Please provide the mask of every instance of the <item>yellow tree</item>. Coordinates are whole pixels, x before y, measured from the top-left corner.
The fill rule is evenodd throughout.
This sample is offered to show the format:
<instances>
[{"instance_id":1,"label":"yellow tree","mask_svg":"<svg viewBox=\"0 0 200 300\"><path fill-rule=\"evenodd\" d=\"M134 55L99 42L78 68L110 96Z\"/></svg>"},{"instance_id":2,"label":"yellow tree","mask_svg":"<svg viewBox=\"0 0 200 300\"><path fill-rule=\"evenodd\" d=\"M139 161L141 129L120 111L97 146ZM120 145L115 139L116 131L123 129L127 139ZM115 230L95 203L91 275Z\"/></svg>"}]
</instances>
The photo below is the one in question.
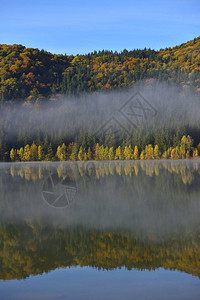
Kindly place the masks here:
<instances>
[{"instance_id":1,"label":"yellow tree","mask_svg":"<svg viewBox=\"0 0 200 300\"><path fill-rule=\"evenodd\" d=\"M169 158L168 153L168 151L164 151L161 157L164 159L165 159ZM170 152L170 156L171 158L171 154Z\"/></svg>"},{"instance_id":2,"label":"yellow tree","mask_svg":"<svg viewBox=\"0 0 200 300\"><path fill-rule=\"evenodd\" d=\"M17 149L17 153L18 155L20 160L22 161L24 156L24 151L22 147L18 150Z\"/></svg>"},{"instance_id":3,"label":"yellow tree","mask_svg":"<svg viewBox=\"0 0 200 300\"><path fill-rule=\"evenodd\" d=\"M110 146L108 156L109 160L114 160L115 155L114 154L114 149L115 148L111 147Z\"/></svg>"},{"instance_id":4,"label":"yellow tree","mask_svg":"<svg viewBox=\"0 0 200 300\"><path fill-rule=\"evenodd\" d=\"M109 158L109 151L107 145L104 150L104 160L108 160Z\"/></svg>"},{"instance_id":5,"label":"yellow tree","mask_svg":"<svg viewBox=\"0 0 200 300\"><path fill-rule=\"evenodd\" d=\"M56 155L60 161L61 159L61 146L58 146L57 149Z\"/></svg>"},{"instance_id":6,"label":"yellow tree","mask_svg":"<svg viewBox=\"0 0 200 300\"><path fill-rule=\"evenodd\" d=\"M124 151L124 158L125 160L129 160L132 159L133 153L131 152L133 152L130 144L129 147L125 146Z\"/></svg>"},{"instance_id":7,"label":"yellow tree","mask_svg":"<svg viewBox=\"0 0 200 300\"><path fill-rule=\"evenodd\" d=\"M186 158L189 159L190 157L190 153L188 149L186 153Z\"/></svg>"},{"instance_id":8,"label":"yellow tree","mask_svg":"<svg viewBox=\"0 0 200 300\"><path fill-rule=\"evenodd\" d=\"M172 148L171 153L171 159L175 159L176 157L176 149L174 148Z\"/></svg>"},{"instance_id":9,"label":"yellow tree","mask_svg":"<svg viewBox=\"0 0 200 300\"><path fill-rule=\"evenodd\" d=\"M198 155L200 155L200 142L197 146Z\"/></svg>"},{"instance_id":10,"label":"yellow tree","mask_svg":"<svg viewBox=\"0 0 200 300\"><path fill-rule=\"evenodd\" d=\"M186 158L184 157L188 158L190 157L191 149L192 151L193 139L192 140L191 136L188 135L187 137L185 136L182 137L180 145L180 157L182 158Z\"/></svg>"},{"instance_id":11,"label":"yellow tree","mask_svg":"<svg viewBox=\"0 0 200 300\"><path fill-rule=\"evenodd\" d=\"M24 148L24 154L23 159L26 161L30 161L31 157L31 153L29 144L27 144Z\"/></svg>"},{"instance_id":12,"label":"yellow tree","mask_svg":"<svg viewBox=\"0 0 200 300\"><path fill-rule=\"evenodd\" d=\"M155 159L159 159L160 157L160 153L158 145L155 145L154 150L154 157Z\"/></svg>"},{"instance_id":13,"label":"yellow tree","mask_svg":"<svg viewBox=\"0 0 200 300\"><path fill-rule=\"evenodd\" d=\"M180 154L178 153L180 153L178 145L176 148L172 148L171 153L171 158L174 159L179 159L180 158Z\"/></svg>"},{"instance_id":14,"label":"yellow tree","mask_svg":"<svg viewBox=\"0 0 200 300\"><path fill-rule=\"evenodd\" d=\"M124 151L124 159L127 160L128 160L128 148L129 147L125 146Z\"/></svg>"},{"instance_id":15,"label":"yellow tree","mask_svg":"<svg viewBox=\"0 0 200 300\"><path fill-rule=\"evenodd\" d=\"M13 162L16 158L16 150L15 150L12 148L10 152L10 157Z\"/></svg>"},{"instance_id":16,"label":"yellow tree","mask_svg":"<svg viewBox=\"0 0 200 300\"><path fill-rule=\"evenodd\" d=\"M137 145L134 147L133 159L134 158L135 160L139 159L139 153Z\"/></svg>"},{"instance_id":17,"label":"yellow tree","mask_svg":"<svg viewBox=\"0 0 200 300\"><path fill-rule=\"evenodd\" d=\"M104 159L104 147L102 144L99 148L99 159L102 160Z\"/></svg>"},{"instance_id":18,"label":"yellow tree","mask_svg":"<svg viewBox=\"0 0 200 300\"><path fill-rule=\"evenodd\" d=\"M61 161L65 161L67 157L67 151L66 151L67 149L66 145L63 143L60 150L60 159Z\"/></svg>"},{"instance_id":19,"label":"yellow tree","mask_svg":"<svg viewBox=\"0 0 200 300\"><path fill-rule=\"evenodd\" d=\"M115 153L115 157L116 161L117 159L121 160L122 158L122 150L120 145L116 150Z\"/></svg>"},{"instance_id":20,"label":"yellow tree","mask_svg":"<svg viewBox=\"0 0 200 300\"><path fill-rule=\"evenodd\" d=\"M167 158L170 158L171 156L171 152L173 148L171 146L167 151Z\"/></svg>"},{"instance_id":21,"label":"yellow tree","mask_svg":"<svg viewBox=\"0 0 200 300\"><path fill-rule=\"evenodd\" d=\"M78 153L78 160L82 161L83 159L84 161L84 154L83 147L81 146Z\"/></svg>"},{"instance_id":22,"label":"yellow tree","mask_svg":"<svg viewBox=\"0 0 200 300\"><path fill-rule=\"evenodd\" d=\"M132 150L131 145L129 145L128 150L128 158L129 160L133 158L133 148Z\"/></svg>"},{"instance_id":23,"label":"yellow tree","mask_svg":"<svg viewBox=\"0 0 200 300\"><path fill-rule=\"evenodd\" d=\"M153 148L151 144L150 144L146 146L145 149L145 159L154 159L154 152Z\"/></svg>"},{"instance_id":24,"label":"yellow tree","mask_svg":"<svg viewBox=\"0 0 200 300\"><path fill-rule=\"evenodd\" d=\"M197 148L194 148L193 151L193 157L196 158L198 157L198 152Z\"/></svg>"},{"instance_id":25,"label":"yellow tree","mask_svg":"<svg viewBox=\"0 0 200 300\"><path fill-rule=\"evenodd\" d=\"M140 155L140 159L143 160L145 159L145 152L146 151L142 150Z\"/></svg>"},{"instance_id":26,"label":"yellow tree","mask_svg":"<svg viewBox=\"0 0 200 300\"><path fill-rule=\"evenodd\" d=\"M87 154L87 158L88 160L92 160L92 152L90 148L89 146Z\"/></svg>"}]
</instances>

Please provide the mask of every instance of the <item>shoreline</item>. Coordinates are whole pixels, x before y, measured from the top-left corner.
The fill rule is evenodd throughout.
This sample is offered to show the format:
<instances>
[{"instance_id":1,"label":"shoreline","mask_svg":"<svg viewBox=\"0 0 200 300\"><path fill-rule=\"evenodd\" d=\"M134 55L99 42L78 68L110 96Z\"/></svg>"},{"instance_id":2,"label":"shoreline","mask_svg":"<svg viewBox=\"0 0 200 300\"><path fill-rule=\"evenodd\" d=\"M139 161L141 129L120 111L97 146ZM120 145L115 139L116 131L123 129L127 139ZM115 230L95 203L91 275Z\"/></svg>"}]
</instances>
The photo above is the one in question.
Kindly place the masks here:
<instances>
[{"instance_id":1,"label":"shoreline","mask_svg":"<svg viewBox=\"0 0 200 300\"><path fill-rule=\"evenodd\" d=\"M192 158L170 159L172 158L166 159L167 158L155 159L147 159L141 160L143 159L132 160L134 159L127 160L123 159L119 160L74 160L76 161L68 160L63 160L65 161L57 160L53 160L49 161L45 160L39 161L8 161L6 162L0 161L0 164L27 164L32 163L30 164L47 163L61 163L59 164L66 163L86 163L97 162L95 163L104 162L112 162L110 163L119 162L158 162L163 161L167 162L180 161L200 161L200 157L194 157L196 158L190 157Z\"/></svg>"}]
</instances>

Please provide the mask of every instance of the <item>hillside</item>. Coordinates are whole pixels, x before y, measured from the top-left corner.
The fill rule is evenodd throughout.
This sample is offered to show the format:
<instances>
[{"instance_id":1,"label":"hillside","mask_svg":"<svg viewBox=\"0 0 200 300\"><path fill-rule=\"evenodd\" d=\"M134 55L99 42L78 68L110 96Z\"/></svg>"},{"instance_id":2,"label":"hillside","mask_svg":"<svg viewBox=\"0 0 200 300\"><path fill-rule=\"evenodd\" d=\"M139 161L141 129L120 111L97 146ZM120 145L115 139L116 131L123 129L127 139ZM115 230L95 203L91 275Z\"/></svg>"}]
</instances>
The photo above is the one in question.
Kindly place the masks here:
<instances>
[{"instance_id":1,"label":"hillside","mask_svg":"<svg viewBox=\"0 0 200 300\"><path fill-rule=\"evenodd\" d=\"M39 98L48 97L53 94L78 94L82 92L99 90L104 89L113 89L133 86L135 82L147 78L156 78L160 80L165 80L178 83L187 86L194 86L195 91L200 92L200 37L176 47L163 49L157 51L149 49L127 51L123 50L122 52L102 51L90 53L86 55L57 55L41 50L31 48L27 48L21 45L0 45L0 97L2 100L23 99L35 100Z\"/></svg>"}]
</instances>

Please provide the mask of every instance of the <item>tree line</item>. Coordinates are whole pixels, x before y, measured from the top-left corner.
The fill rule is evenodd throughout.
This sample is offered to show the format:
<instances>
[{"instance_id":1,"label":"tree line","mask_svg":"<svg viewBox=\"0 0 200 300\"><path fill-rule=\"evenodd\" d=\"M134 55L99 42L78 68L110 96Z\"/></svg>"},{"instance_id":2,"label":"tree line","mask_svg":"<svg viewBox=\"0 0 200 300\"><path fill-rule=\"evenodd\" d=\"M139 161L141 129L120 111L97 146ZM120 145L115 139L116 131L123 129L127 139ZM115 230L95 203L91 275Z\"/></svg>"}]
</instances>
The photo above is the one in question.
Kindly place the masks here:
<instances>
[{"instance_id":1,"label":"tree line","mask_svg":"<svg viewBox=\"0 0 200 300\"><path fill-rule=\"evenodd\" d=\"M11 161L48 161L57 160L64 161L69 160L73 161L80 160L78 161L97 160L132 160L159 159L188 159L192 157L197 158L200 154L200 143L195 147L193 147L193 140L190 135L182 137L179 143L176 147L169 147L166 151L161 152L157 144L154 146L151 144L146 145L145 148L140 151L139 152L138 147L136 144L133 149L131 145L122 147L123 146L118 146L117 148L105 146L98 143L95 143L93 148L88 147L87 149L82 146L82 144L79 148L77 143L73 142L66 146L65 143L58 146L54 154L51 144L46 149L41 145L36 145L34 141L31 146L28 144L23 147L16 149L12 148L10 151L10 157Z\"/></svg>"},{"instance_id":2,"label":"tree line","mask_svg":"<svg viewBox=\"0 0 200 300\"><path fill-rule=\"evenodd\" d=\"M150 49L137 49L129 51L125 50L118 52L104 50L99 52L95 51L84 55L58 55L52 54L46 51L32 48L27 48L21 45L0 45L0 97L2 101L12 100L15 101L20 99L34 102L49 97L54 98L60 95L75 95L86 92L91 92L99 90L107 90L133 86L137 82L143 79L154 78L161 80L178 83L186 87L193 86L196 92L200 92L200 36L195 39L176 47L163 49L157 51Z\"/></svg>"}]
</instances>

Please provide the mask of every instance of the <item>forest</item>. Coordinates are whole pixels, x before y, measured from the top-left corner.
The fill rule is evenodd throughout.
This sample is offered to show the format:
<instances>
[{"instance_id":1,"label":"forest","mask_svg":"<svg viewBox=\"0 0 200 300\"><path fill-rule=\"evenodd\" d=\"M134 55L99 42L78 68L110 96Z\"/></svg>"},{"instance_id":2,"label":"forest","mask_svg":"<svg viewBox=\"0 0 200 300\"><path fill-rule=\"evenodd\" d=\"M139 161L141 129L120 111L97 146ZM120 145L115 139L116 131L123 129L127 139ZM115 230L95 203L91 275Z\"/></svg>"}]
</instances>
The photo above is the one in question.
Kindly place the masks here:
<instances>
[{"instance_id":1,"label":"forest","mask_svg":"<svg viewBox=\"0 0 200 300\"><path fill-rule=\"evenodd\" d=\"M57 147L56 153L53 152L51 145L45 148L41 145L37 146L34 142L30 147L28 143L24 148L16 149L12 148L10 152L10 157L11 161L50 161L55 160L64 161L69 160L73 161L80 160L78 161L97 160L135 160L142 159L140 160L149 159L188 159L192 157L197 159L200 155L200 142L196 148L191 146L193 146L193 139L189 136L183 136L179 143L176 147L171 147L162 153L159 149L159 145L152 146L152 144L146 145L144 149L142 149L140 153L137 145L132 149L131 145L122 147L118 146L115 150L115 148L97 144L94 144L94 147L86 149L81 145L79 148L77 143L70 143L67 147L64 143Z\"/></svg>"},{"instance_id":2,"label":"forest","mask_svg":"<svg viewBox=\"0 0 200 300\"><path fill-rule=\"evenodd\" d=\"M97 51L83 55L57 55L39 49L27 48L21 45L0 45L0 95L1 101L11 100L16 101L24 100L35 101L54 96L78 94L85 92L90 92L99 90L116 89L133 86L137 81L148 78L154 78L182 84L184 86L193 86L196 92L200 93L200 36L193 40L176 47L163 49L157 51L149 49L137 49L130 51L124 50L119 53L105 50L97 52Z\"/></svg>"},{"instance_id":3,"label":"forest","mask_svg":"<svg viewBox=\"0 0 200 300\"><path fill-rule=\"evenodd\" d=\"M198 107L199 102L200 88L200 36L193 40L176 47L163 49L157 51L149 49L137 49L130 51L124 50L119 53L105 50L81 55L55 55L40 49L27 48L21 45L0 45L0 161L26 161L75 160L152 159L169 158L173 159L199 157L200 153L200 126L197 108L196 119L186 114L193 105L189 98L194 98ZM116 137L112 127L108 136L95 136L95 131L101 123L94 116L99 107L95 103L98 94L104 92L112 96L111 92L126 91L139 85L141 81L155 89L157 85L163 82L171 89L176 84L178 96L171 94L163 96L161 86L159 96L165 106L171 100L171 107L177 105L177 111L168 112L168 121L162 123L162 116L159 122L140 126L128 136L122 132ZM63 108L65 103L82 103L81 111L89 110L91 105L97 106L96 111L92 110L85 115L86 129L82 124L84 116L80 117L79 112L73 115L71 106ZM87 98L93 94L92 101L88 102ZM59 124L58 121L62 119L67 121ZM49 114L53 116L46 122ZM183 110L182 102L186 105ZM185 97L189 100L186 104ZM106 110L100 113L105 114ZM162 113L166 113L164 108ZM73 118L69 118L70 113Z\"/></svg>"}]
</instances>

